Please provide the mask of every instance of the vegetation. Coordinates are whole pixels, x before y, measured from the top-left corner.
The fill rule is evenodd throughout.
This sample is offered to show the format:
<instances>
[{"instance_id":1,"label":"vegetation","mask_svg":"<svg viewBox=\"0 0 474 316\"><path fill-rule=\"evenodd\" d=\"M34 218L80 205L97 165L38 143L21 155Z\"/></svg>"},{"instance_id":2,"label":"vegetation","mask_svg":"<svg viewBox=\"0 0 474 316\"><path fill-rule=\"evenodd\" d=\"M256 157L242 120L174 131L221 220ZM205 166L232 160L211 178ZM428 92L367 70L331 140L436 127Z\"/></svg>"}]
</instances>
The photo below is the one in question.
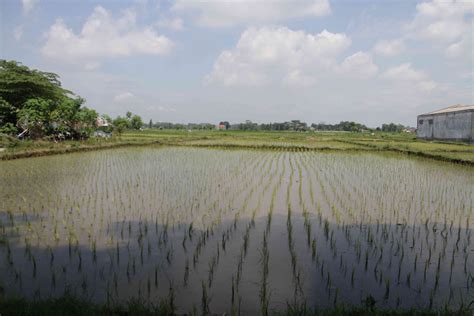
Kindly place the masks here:
<instances>
[{"instance_id":1,"label":"vegetation","mask_svg":"<svg viewBox=\"0 0 474 316\"><path fill-rule=\"evenodd\" d=\"M219 122L219 128L225 131L216 131L214 125L209 123L194 124L154 123L150 120L147 130L141 131L145 125L140 116L129 112L113 119L106 115L98 116L97 112L84 106L85 100L62 87L58 75L29 68L15 61L0 60L0 159L8 159L132 145L159 144L234 148L238 147L292 150L348 150L371 151L395 151L440 160L472 164L474 160L473 150L467 145L417 141L411 133L400 133L406 130L405 126L390 123L374 130L355 122L344 121L337 124L308 124L298 120L279 123L258 124L248 121L232 125L226 121ZM97 135L109 138L104 140L88 140L97 130L106 133ZM112 131L116 137L110 138Z\"/></svg>"},{"instance_id":2,"label":"vegetation","mask_svg":"<svg viewBox=\"0 0 474 316\"><path fill-rule=\"evenodd\" d=\"M27 135L31 138L38 139L47 136L54 140L71 139L83 139L88 137L92 132L96 122L97 114L94 110L83 107L84 99L76 96L71 92L62 88L59 78L56 74L33 70L14 61L0 60L0 132L8 134L15 134L20 132L23 137Z\"/></svg>"},{"instance_id":3,"label":"vegetation","mask_svg":"<svg viewBox=\"0 0 474 316\"><path fill-rule=\"evenodd\" d=\"M127 112L125 117L118 116L117 118L112 121L115 130L120 134L124 131L128 129L136 130L140 130L144 124L140 116L134 114L130 112Z\"/></svg>"},{"instance_id":4,"label":"vegetation","mask_svg":"<svg viewBox=\"0 0 474 316\"><path fill-rule=\"evenodd\" d=\"M90 139L82 142L72 141L66 141L59 143L53 143L46 141L31 141L25 140L20 142L11 137L1 136L2 146L7 149L0 153L0 159L9 159L23 157L39 156L67 152L71 149L79 151L83 148L88 150L92 149L109 148L113 146L126 146L156 144L203 147L235 148L287 150L314 150L359 151L396 152L433 159L468 164L474 164L474 148L466 144L458 143L429 142L416 139L412 133L389 133L377 132L373 133L329 132L310 132L304 133L290 132L238 131L194 130L190 132L186 130L167 130L147 129L142 131L136 130L125 130L117 137L106 139Z\"/></svg>"},{"instance_id":5,"label":"vegetation","mask_svg":"<svg viewBox=\"0 0 474 316\"><path fill-rule=\"evenodd\" d=\"M101 130L105 132L111 132L113 128L119 134L128 129L138 130L142 128L143 124L141 117L128 112L124 118L120 116L113 120L105 114L101 119L106 123L98 126L97 121L99 117L97 112L84 106L85 100L62 87L57 74L31 69L15 61L0 60L0 133L13 136L19 133L19 138L24 138L60 141L67 140L84 140L90 137L95 130Z\"/></svg>"}]
</instances>

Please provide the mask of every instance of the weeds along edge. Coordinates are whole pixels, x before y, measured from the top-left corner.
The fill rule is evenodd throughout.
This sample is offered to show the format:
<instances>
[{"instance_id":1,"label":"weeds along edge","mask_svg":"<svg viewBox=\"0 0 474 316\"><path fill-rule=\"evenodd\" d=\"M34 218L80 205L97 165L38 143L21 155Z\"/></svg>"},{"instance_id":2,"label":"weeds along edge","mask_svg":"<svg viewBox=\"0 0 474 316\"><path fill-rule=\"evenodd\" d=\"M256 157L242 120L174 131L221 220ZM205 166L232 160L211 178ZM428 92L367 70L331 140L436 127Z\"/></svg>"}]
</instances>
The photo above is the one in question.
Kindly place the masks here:
<instances>
[{"instance_id":1,"label":"weeds along edge","mask_svg":"<svg viewBox=\"0 0 474 316\"><path fill-rule=\"evenodd\" d=\"M371 144L350 141L344 140L336 140L339 142L349 144L356 145L364 147L368 150L372 151L387 152L394 152L408 155L421 157L439 161L449 162L459 164L470 166L474 166L474 161L471 161L458 158L451 158L444 156L428 153L426 152L410 150L391 147L387 145L383 147Z\"/></svg>"},{"instance_id":2,"label":"weeds along edge","mask_svg":"<svg viewBox=\"0 0 474 316\"><path fill-rule=\"evenodd\" d=\"M132 143L128 142L96 146L78 147L57 148L53 149L47 149L26 151L7 153L0 156L0 160L13 160L23 158L29 158L46 156L73 153L91 151L120 148L125 147L137 147L153 145L163 145L163 143L159 141L152 142Z\"/></svg>"}]
</instances>

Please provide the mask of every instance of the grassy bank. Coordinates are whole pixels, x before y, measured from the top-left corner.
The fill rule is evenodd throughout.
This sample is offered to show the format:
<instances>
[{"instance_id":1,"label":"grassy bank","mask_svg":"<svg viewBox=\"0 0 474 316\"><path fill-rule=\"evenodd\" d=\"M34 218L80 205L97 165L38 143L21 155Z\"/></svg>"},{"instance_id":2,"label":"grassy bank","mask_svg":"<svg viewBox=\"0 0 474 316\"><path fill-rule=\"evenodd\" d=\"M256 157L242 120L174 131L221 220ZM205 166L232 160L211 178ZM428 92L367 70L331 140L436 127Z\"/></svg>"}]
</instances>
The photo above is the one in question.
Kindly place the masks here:
<instances>
[{"instance_id":1,"label":"grassy bank","mask_svg":"<svg viewBox=\"0 0 474 316\"><path fill-rule=\"evenodd\" d=\"M4 145L4 149L0 154L0 159L4 160L64 153L129 146L140 146L154 144L201 147L238 148L299 151L308 150L322 151L327 150L375 151L387 151L418 156L426 158L470 165L474 164L474 146L461 143L429 142L416 139L413 134L375 133L321 132L301 133L283 131L279 132L227 131L196 131L174 130L146 130L125 132L121 136L108 139L91 139L82 142L70 141L56 143L41 141L21 141Z\"/></svg>"},{"instance_id":2,"label":"grassy bank","mask_svg":"<svg viewBox=\"0 0 474 316\"><path fill-rule=\"evenodd\" d=\"M5 316L10 315L26 315L30 316L37 315L67 315L71 316L82 315L92 316L97 315L210 315L228 315L224 313L204 313L197 307L187 313L177 313L176 308L169 299L164 300L157 304L150 304L143 300L134 299L124 304L99 304L80 299L75 298L71 296L54 299L36 300L15 299L0 300L0 314ZM474 312L468 308L455 311L445 309L441 310L421 310L417 309L403 310L388 310L378 309L374 307L336 307L332 309L316 310L308 308L305 306L295 306L288 304L285 310L278 312L269 313L273 315L295 315L312 316L323 315L328 316L351 315L357 316L368 315L377 316L390 315L394 316L417 315L452 315L469 316Z\"/></svg>"}]
</instances>

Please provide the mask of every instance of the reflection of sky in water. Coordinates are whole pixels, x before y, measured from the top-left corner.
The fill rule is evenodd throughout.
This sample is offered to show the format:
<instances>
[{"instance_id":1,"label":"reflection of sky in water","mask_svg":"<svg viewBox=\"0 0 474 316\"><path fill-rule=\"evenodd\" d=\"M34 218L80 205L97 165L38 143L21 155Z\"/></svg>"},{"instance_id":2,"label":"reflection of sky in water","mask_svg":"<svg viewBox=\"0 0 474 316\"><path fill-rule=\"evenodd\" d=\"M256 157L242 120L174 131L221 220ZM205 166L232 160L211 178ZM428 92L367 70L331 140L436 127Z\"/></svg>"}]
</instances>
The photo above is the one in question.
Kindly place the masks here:
<instances>
[{"instance_id":1,"label":"reflection of sky in water","mask_svg":"<svg viewBox=\"0 0 474 316\"><path fill-rule=\"evenodd\" d=\"M45 297L62 294L66 289L95 300L122 299L139 296L155 302L168 296L172 287L179 312L189 312L194 306L200 311L204 284L209 294L211 312L230 311L233 283L235 294L235 306L245 312L260 313L263 273L262 247L264 233L268 242L269 260L266 290L270 310L286 308L286 302L307 302L309 306L329 307L340 303L357 305L370 294L380 307L428 307L431 301L434 306L457 307L474 295L468 273L474 274L472 234L473 170L467 167L390 155L323 153L296 153L172 148L162 149L139 148L76 154L4 162L0 163L2 177L1 202L1 231L8 241L0 244L0 274L6 294Z\"/></svg>"}]
</instances>

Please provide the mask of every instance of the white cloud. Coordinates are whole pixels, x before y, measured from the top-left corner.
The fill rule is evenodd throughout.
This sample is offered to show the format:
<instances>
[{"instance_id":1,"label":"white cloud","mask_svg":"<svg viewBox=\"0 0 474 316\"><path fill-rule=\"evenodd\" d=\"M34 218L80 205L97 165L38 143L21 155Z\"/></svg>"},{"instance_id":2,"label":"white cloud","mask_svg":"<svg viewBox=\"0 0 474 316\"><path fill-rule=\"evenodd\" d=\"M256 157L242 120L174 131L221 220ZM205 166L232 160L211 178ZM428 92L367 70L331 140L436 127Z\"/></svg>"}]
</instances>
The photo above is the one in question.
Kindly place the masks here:
<instances>
[{"instance_id":1,"label":"white cloud","mask_svg":"<svg viewBox=\"0 0 474 316\"><path fill-rule=\"evenodd\" d=\"M358 77L363 79L367 79L375 76L378 71L378 67L373 63L372 58L369 54L362 52L358 52L346 58L341 64L340 69L343 74L351 76Z\"/></svg>"},{"instance_id":2,"label":"white cloud","mask_svg":"<svg viewBox=\"0 0 474 316\"><path fill-rule=\"evenodd\" d=\"M374 48L375 53L385 56L393 56L397 55L401 53L405 50L405 44L403 40L401 39L397 39L393 40L382 40L376 43L375 47Z\"/></svg>"},{"instance_id":3,"label":"white cloud","mask_svg":"<svg viewBox=\"0 0 474 316\"><path fill-rule=\"evenodd\" d=\"M177 110L175 108L167 106L158 106L157 109L158 111L163 112L176 112Z\"/></svg>"},{"instance_id":4,"label":"white cloud","mask_svg":"<svg viewBox=\"0 0 474 316\"><path fill-rule=\"evenodd\" d=\"M296 70L291 70L283 79L283 83L289 86L300 87L298 86L307 87L314 85L317 82L316 78L308 75L305 75L301 70L295 69Z\"/></svg>"},{"instance_id":5,"label":"white cloud","mask_svg":"<svg viewBox=\"0 0 474 316\"><path fill-rule=\"evenodd\" d=\"M416 85L420 90L425 91L430 91L436 88L437 84L428 77L424 72L417 70L412 67L410 63L405 63L398 66L390 68L382 74L382 78L399 82L404 84L411 85Z\"/></svg>"},{"instance_id":6,"label":"white cloud","mask_svg":"<svg viewBox=\"0 0 474 316\"><path fill-rule=\"evenodd\" d=\"M170 29L176 31L180 31L184 29L184 27L183 20L180 18L163 18L159 20L156 25L159 27L164 28Z\"/></svg>"},{"instance_id":7,"label":"white cloud","mask_svg":"<svg viewBox=\"0 0 474 316\"><path fill-rule=\"evenodd\" d=\"M22 4L23 12L25 14L27 14L32 11L35 5L37 4L38 0L21 0Z\"/></svg>"},{"instance_id":8,"label":"white cloud","mask_svg":"<svg viewBox=\"0 0 474 316\"><path fill-rule=\"evenodd\" d=\"M90 62L86 62L84 66L85 70L92 71L90 70L95 70L99 68L101 64L99 62L91 61Z\"/></svg>"},{"instance_id":9,"label":"white cloud","mask_svg":"<svg viewBox=\"0 0 474 316\"><path fill-rule=\"evenodd\" d=\"M309 86L315 84L321 79L325 80L328 76L333 77L355 77L365 79L372 77L378 72L378 67L373 63L372 58L368 53L358 52L344 59L342 63L338 62L339 56L351 45L351 40L343 33L334 33L324 30L318 34L310 34L303 31L294 31L284 27L263 27L261 28L249 28L243 32L236 46L231 50L223 51L214 63L212 71L206 78L207 83L220 84L226 86L240 85L245 86L259 86L272 83L294 86Z\"/></svg>"},{"instance_id":10,"label":"white cloud","mask_svg":"<svg viewBox=\"0 0 474 316\"><path fill-rule=\"evenodd\" d=\"M280 0L269 0L255 1L249 0L229 1L211 0L207 1L193 0L177 0L171 9L174 11L185 12L189 12L196 15L197 23L202 26L211 27L225 27L244 24L272 23L292 18L322 16L329 14L331 11L330 5L328 0L302 0L298 1Z\"/></svg>"},{"instance_id":11,"label":"white cloud","mask_svg":"<svg viewBox=\"0 0 474 316\"><path fill-rule=\"evenodd\" d=\"M410 24L408 28L413 38L427 40L437 44L441 47L445 48L445 54L449 57L457 57L463 55L468 56L472 54L472 16L474 9L474 2L461 0L434 0L430 2L425 2L418 4L416 8L417 12L414 19Z\"/></svg>"},{"instance_id":12,"label":"white cloud","mask_svg":"<svg viewBox=\"0 0 474 316\"><path fill-rule=\"evenodd\" d=\"M435 18L443 18L458 17L462 16L467 13L472 13L473 4L469 1L461 0L434 0L432 1L424 2L417 5L417 13L419 16Z\"/></svg>"},{"instance_id":13,"label":"white cloud","mask_svg":"<svg viewBox=\"0 0 474 316\"><path fill-rule=\"evenodd\" d=\"M157 34L151 27L141 28L137 27L135 13L131 10L125 10L120 18L114 19L108 11L101 6L97 6L82 27L81 32L77 34L65 24L62 19L58 19L50 28L46 35L46 42L41 51L43 55L47 57L65 61L72 61L83 60L89 62L95 63L104 58L125 57L138 54L155 54L160 55L167 54L172 47L172 42L167 37Z\"/></svg>"},{"instance_id":14,"label":"white cloud","mask_svg":"<svg viewBox=\"0 0 474 316\"><path fill-rule=\"evenodd\" d=\"M124 93L117 94L114 98L115 101L118 102L122 102L128 100L129 100L135 97L133 93L129 92L122 92Z\"/></svg>"},{"instance_id":15,"label":"white cloud","mask_svg":"<svg viewBox=\"0 0 474 316\"><path fill-rule=\"evenodd\" d=\"M473 50L472 37L472 33L470 34L466 33L468 34L464 34L462 38L458 41L451 44L447 47L445 51L447 56L451 58L454 58L459 57L465 55L470 61L472 66L472 54Z\"/></svg>"},{"instance_id":16,"label":"white cloud","mask_svg":"<svg viewBox=\"0 0 474 316\"><path fill-rule=\"evenodd\" d=\"M420 71L413 69L410 63L405 63L398 66L390 68L386 71L384 72L382 76L387 79L397 80L410 81L417 81L423 79L426 75Z\"/></svg>"}]
</instances>

